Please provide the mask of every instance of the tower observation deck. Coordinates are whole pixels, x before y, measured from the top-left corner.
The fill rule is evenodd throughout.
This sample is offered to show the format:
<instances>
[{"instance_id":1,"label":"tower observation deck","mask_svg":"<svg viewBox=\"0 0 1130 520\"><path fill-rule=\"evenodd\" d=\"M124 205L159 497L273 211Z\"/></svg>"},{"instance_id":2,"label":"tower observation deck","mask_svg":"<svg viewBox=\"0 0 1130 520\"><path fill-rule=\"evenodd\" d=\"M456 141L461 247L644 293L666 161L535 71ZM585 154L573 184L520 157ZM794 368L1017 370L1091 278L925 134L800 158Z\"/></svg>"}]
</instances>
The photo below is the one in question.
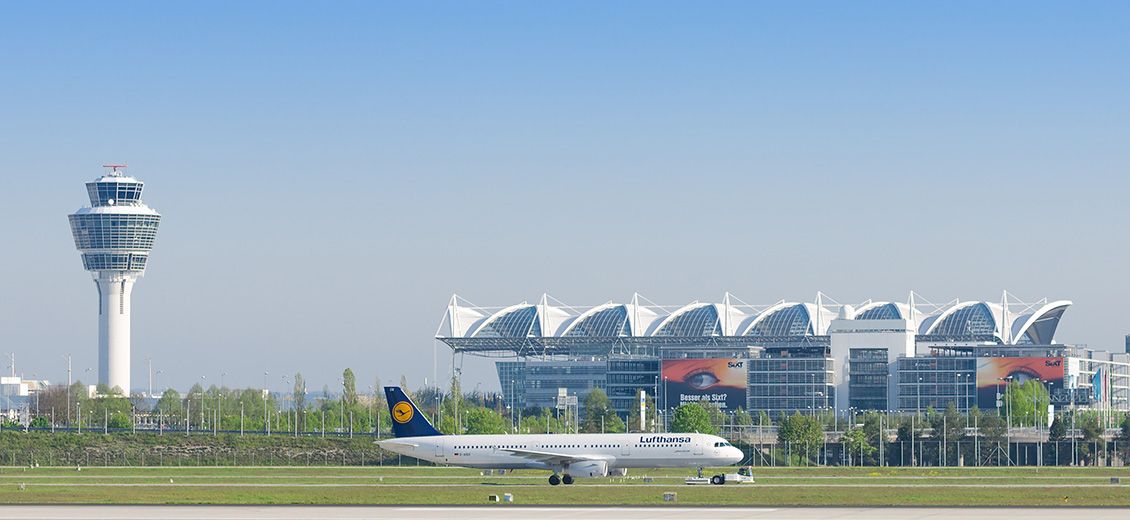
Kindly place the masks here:
<instances>
[{"instance_id":1,"label":"tower observation deck","mask_svg":"<svg viewBox=\"0 0 1130 520\"><path fill-rule=\"evenodd\" d=\"M121 165L108 165L110 173L86 184L91 206L82 208L68 216L76 247L80 251L84 268L92 273L99 293L99 382L128 395L130 391L130 336L131 294L134 283L144 273L161 218L160 214L141 201L143 182L120 172Z\"/></svg>"}]
</instances>

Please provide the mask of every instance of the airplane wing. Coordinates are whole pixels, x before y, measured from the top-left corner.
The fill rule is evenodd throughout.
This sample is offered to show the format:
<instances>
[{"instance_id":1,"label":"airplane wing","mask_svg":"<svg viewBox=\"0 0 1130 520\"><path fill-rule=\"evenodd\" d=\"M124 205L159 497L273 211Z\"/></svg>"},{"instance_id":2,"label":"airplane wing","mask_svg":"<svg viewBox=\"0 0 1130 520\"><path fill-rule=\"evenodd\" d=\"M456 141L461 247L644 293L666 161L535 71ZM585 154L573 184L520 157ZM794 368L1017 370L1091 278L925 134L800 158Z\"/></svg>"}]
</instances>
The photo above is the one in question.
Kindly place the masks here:
<instances>
[{"instance_id":1,"label":"airplane wing","mask_svg":"<svg viewBox=\"0 0 1130 520\"><path fill-rule=\"evenodd\" d=\"M566 465L578 462L587 461L608 460L612 457L568 454L527 450L521 449L502 449L498 451L508 452L532 461L544 463L548 465Z\"/></svg>"}]
</instances>

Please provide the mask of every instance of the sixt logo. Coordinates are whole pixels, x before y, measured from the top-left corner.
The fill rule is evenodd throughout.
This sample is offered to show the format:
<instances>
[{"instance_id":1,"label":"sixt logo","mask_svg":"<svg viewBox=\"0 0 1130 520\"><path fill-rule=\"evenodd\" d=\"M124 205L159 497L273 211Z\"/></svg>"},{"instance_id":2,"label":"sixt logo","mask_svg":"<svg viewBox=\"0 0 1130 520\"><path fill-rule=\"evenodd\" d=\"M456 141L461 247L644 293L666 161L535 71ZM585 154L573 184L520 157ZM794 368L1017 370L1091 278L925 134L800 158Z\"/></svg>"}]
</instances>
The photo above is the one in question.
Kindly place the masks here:
<instances>
[{"instance_id":1,"label":"sixt logo","mask_svg":"<svg viewBox=\"0 0 1130 520\"><path fill-rule=\"evenodd\" d=\"M689 437L672 437L654 436L652 437L640 437L640 443L688 443L692 441Z\"/></svg>"},{"instance_id":2,"label":"sixt logo","mask_svg":"<svg viewBox=\"0 0 1130 520\"><path fill-rule=\"evenodd\" d=\"M745 362L741 361L731 361L727 363L728 368L742 368Z\"/></svg>"},{"instance_id":3,"label":"sixt logo","mask_svg":"<svg viewBox=\"0 0 1130 520\"><path fill-rule=\"evenodd\" d=\"M1050 360L1045 360L1045 367L1058 367L1062 366L1062 360L1060 359L1048 359Z\"/></svg>"}]
</instances>

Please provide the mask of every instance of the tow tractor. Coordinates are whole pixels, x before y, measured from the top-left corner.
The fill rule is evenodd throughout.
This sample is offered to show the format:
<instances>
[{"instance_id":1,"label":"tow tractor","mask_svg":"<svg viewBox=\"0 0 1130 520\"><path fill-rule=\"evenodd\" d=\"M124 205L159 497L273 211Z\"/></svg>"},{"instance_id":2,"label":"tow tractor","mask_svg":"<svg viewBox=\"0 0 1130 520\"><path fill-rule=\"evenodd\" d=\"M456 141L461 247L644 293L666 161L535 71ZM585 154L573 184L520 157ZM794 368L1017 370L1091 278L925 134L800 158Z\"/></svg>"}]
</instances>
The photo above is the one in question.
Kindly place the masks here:
<instances>
[{"instance_id":1,"label":"tow tractor","mask_svg":"<svg viewBox=\"0 0 1130 520\"><path fill-rule=\"evenodd\" d=\"M685 479L685 484L690 485L701 485L705 484L720 485L731 484L754 483L752 475L752 467L748 466L738 468L737 473L728 473L715 475L708 478L702 476L701 469L696 477L689 477Z\"/></svg>"}]
</instances>

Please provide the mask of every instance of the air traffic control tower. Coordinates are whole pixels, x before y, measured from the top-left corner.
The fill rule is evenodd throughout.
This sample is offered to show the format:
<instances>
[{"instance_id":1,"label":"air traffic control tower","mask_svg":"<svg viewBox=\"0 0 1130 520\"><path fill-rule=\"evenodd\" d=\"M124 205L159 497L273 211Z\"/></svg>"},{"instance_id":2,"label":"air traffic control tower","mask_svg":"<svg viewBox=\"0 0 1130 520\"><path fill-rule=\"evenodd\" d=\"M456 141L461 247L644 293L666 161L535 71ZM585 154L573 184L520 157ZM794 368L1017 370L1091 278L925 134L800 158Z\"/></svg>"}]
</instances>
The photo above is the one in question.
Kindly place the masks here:
<instances>
[{"instance_id":1,"label":"air traffic control tower","mask_svg":"<svg viewBox=\"0 0 1130 520\"><path fill-rule=\"evenodd\" d=\"M81 252L84 268L92 273L99 293L99 383L118 388L127 396L130 391L130 334L131 294L134 283L144 272L157 232L161 216L141 201L143 183L137 179L122 174L120 170L125 165L106 165L111 169L110 173L86 184L91 206L82 208L68 217L77 249Z\"/></svg>"}]
</instances>

